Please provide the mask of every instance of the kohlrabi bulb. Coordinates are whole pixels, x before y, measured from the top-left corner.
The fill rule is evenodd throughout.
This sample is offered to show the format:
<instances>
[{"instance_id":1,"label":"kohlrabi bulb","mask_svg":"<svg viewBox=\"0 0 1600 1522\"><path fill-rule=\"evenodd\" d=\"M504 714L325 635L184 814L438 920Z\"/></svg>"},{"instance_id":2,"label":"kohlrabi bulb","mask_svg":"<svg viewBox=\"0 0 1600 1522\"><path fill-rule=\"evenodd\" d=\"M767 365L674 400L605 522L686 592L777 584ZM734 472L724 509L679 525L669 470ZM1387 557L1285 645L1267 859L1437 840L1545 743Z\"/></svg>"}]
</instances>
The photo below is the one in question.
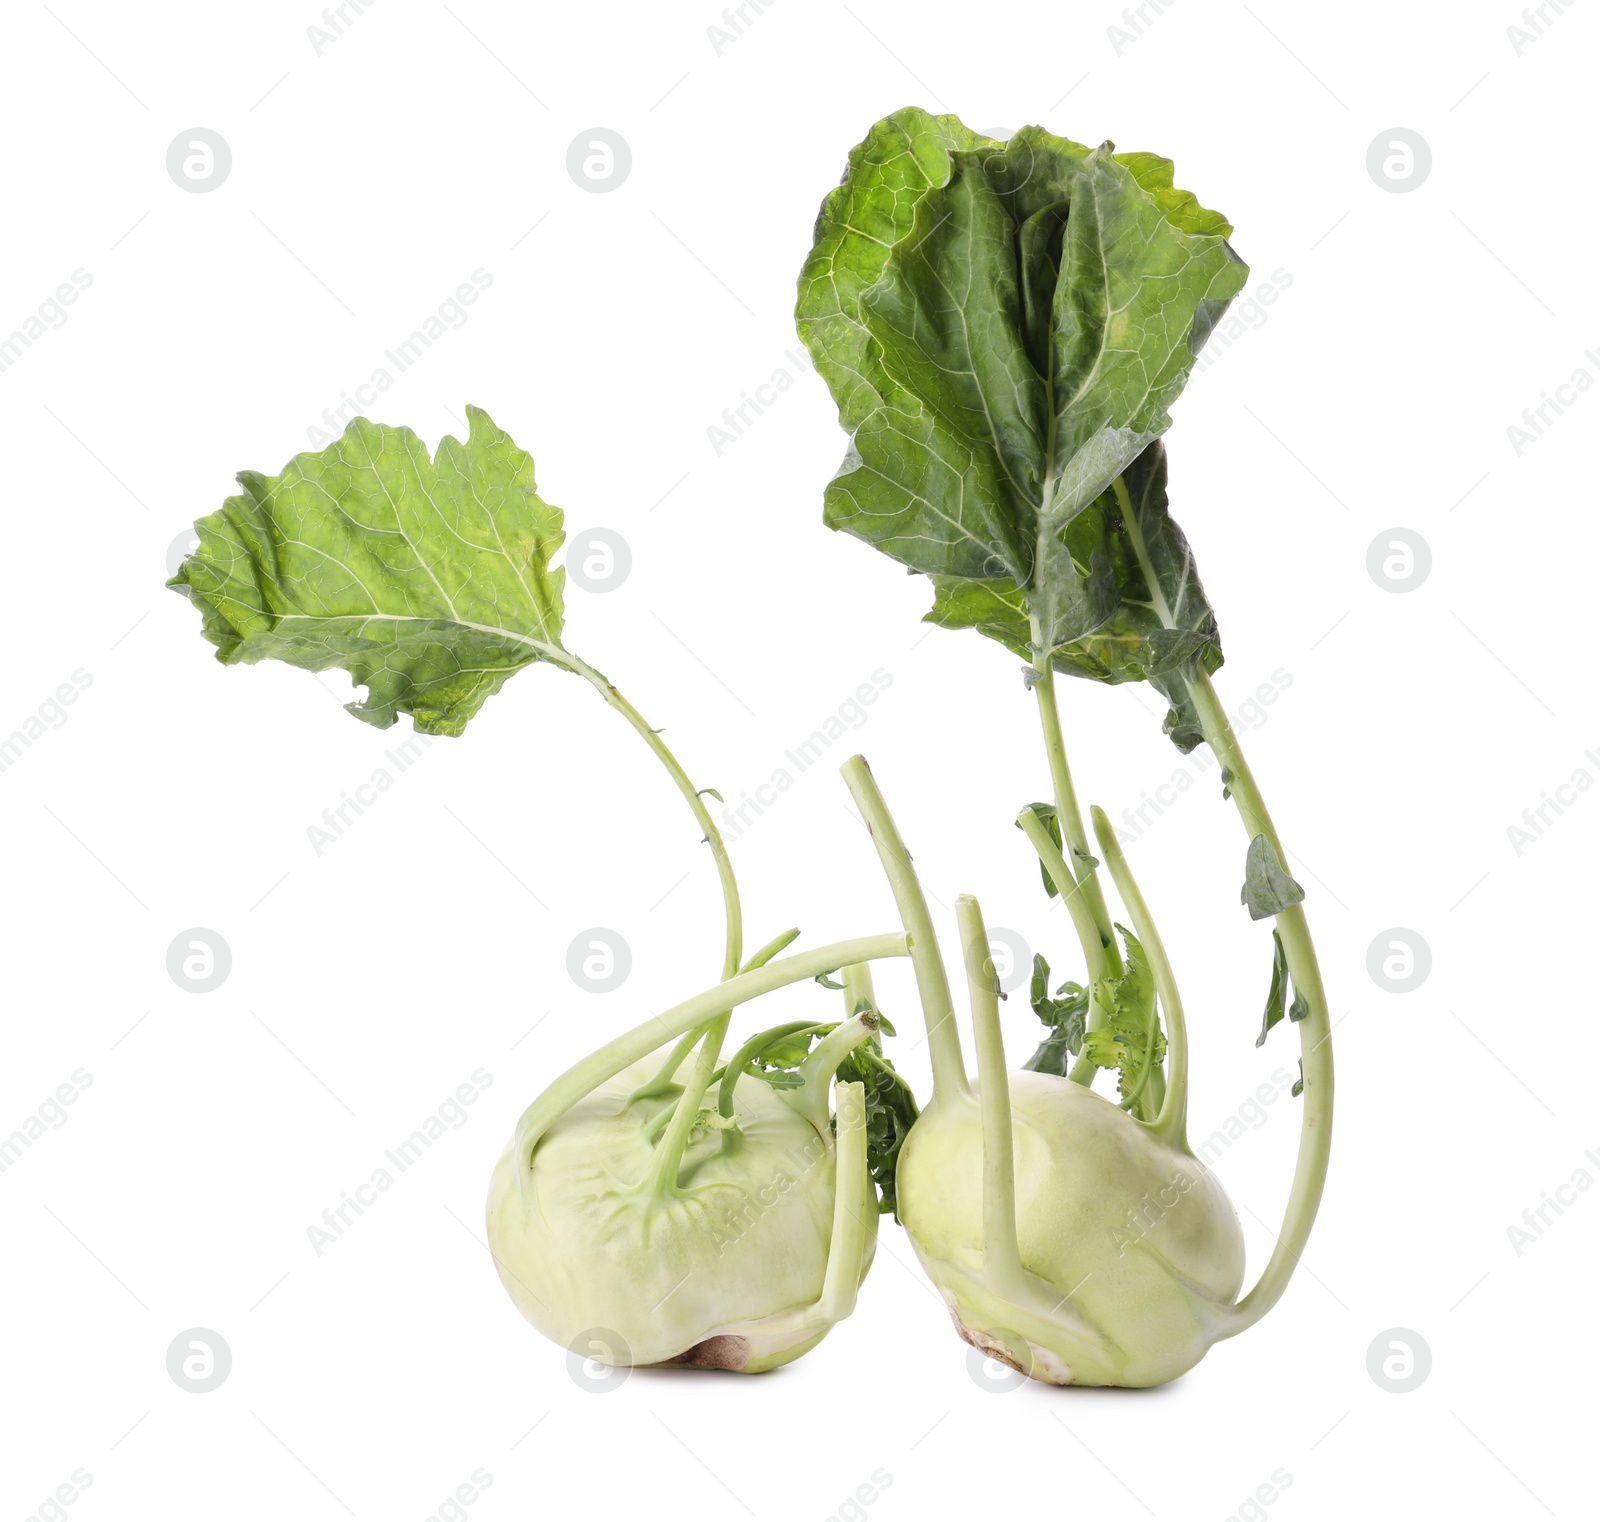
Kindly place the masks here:
<instances>
[{"instance_id":1,"label":"kohlrabi bulb","mask_svg":"<svg viewBox=\"0 0 1600 1522\"><path fill-rule=\"evenodd\" d=\"M488 1240L500 1277L519 1310L548 1338L587 1359L623 1366L672 1365L761 1373L801 1356L851 1311L876 1247L878 1199L869 1168L864 1084L833 1081L842 1061L872 1072L856 1049L875 1042L877 1027L866 960L906 954L903 935L863 938L745 971L610 1043L556 1080L525 1113L491 1180L487 1211ZM781 986L843 968L851 1017L834 1025L791 1024L754 1038L717 1066L732 1006Z\"/></svg>"},{"instance_id":2,"label":"kohlrabi bulb","mask_svg":"<svg viewBox=\"0 0 1600 1522\"><path fill-rule=\"evenodd\" d=\"M1218 1308L1231 1305L1243 1282L1244 1246L1236 1214L1216 1178L1183 1147L1170 1144L1106 1099L1065 1077L1025 1071L1008 1074L1019 1283L995 1282L986 1272L984 1220L985 1176L981 1092L938 1100L924 1110L900 1154L897 1176L901 1217L926 1272L942 1293L963 1339L1038 1378L1060 1384L1147 1386L1170 1380L1196 1364L1220 1334Z\"/></svg>"},{"instance_id":3,"label":"kohlrabi bulb","mask_svg":"<svg viewBox=\"0 0 1600 1522\"><path fill-rule=\"evenodd\" d=\"M648 1063L627 1070L566 1112L538 1141L525 1191L518 1188L518 1154L508 1148L494 1171L488 1206L489 1241L501 1279L523 1315L551 1340L605 1361L645 1365L671 1363L760 1372L793 1360L814 1346L847 1308L824 1305L833 1243L839 1157L853 1135L864 1139L861 1087L841 1084L838 1101L843 1147L835 1143L824 1113L820 1127L763 1080L741 1076L735 1090L736 1130L703 1129L683 1153L677 1187L659 1187L657 1122L672 1098L633 1098L655 1069ZM850 1302L872 1258L878 1211L866 1174L863 1148L861 1160L842 1169L863 1240L844 1282Z\"/></svg>"}]
</instances>

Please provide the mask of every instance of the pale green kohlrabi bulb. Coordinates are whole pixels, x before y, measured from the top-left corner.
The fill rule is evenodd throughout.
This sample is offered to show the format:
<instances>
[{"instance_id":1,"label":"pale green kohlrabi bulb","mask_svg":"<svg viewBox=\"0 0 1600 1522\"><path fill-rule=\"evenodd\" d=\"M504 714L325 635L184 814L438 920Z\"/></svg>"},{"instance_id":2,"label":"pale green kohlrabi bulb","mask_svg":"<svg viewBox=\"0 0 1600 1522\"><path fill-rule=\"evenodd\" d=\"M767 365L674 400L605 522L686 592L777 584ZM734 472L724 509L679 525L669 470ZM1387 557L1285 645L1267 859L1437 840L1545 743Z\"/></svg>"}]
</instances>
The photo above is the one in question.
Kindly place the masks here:
<instances>
[{"instance_id":1,"label":"pale green kohlrabi bulb","mask_svg":"<svg viewBox=\"0 0 1600 1522\"><path fill-rule=\"evenodd\" d=\"M550 1339L587 1359L623 1366L676 1365L758 1373L800 1357L851 1311L876 1245L878 1202L868 1170L864 1086L832 1081L841 1060L876 1032L875 1015L856 1015L831 1029L798 1067L799 1086L781 1089L744 1072L743 1053L732 1062L731 1105L701 1109L730 1004L783 982L846 966L846 950L903 956L905 938L893 935L809 953L739 977L620 1038L564 1075L528 1110L493 1173L487 1207L488 1239L501 1279L523 1315ZM667 1027L684 1038L670 1053L639 1061ZM865 970L847 966L852 988L863 986ZM837 1136L829 1118L829 1088L835 1088Z\"/></svg>"},{"instance_id":2,"label":"pale green kohlrabi bulb","mask_svg":"<svg viewBox=\"0 0 1600 1522\"><path fill-rule=\"evenodd\" d=\"M1218 1311L1233 1302L1243 1282L1244 1246L1236 1214L1218 1181L1180 1143L1172 1144L1092 1090L1054 1074L1001 1071L1008 1089L1015 1192L1015 1271L1008 1273L986 1249L983 1090L939 1098L924 1110L902 1149L898 1171L901 1217L927 1273L941 1293L964 1340L1037 1378L1060 1384L1147 1386L1171 1380L1197 1363L1220 1334L1225 1319Z\"/></svg>"},{"instance_id":3,"label":"pale green kohlrabi bulb","mask_svg":"<svg viewBox=\"0 0 1600 1522\"><path fill-rule=\"evenodd\" d=\"M1107 823L1099 841L1143 941L1169 1023L1171 1072L1155 1119L1136 1118L1069 1078L1041 1072L1007 1073L998 1013L999 988L978 903L966 894L956 899L980 1064L978 1085L968 1079L933 926L897 830L864 763L851 762L844 771L887 871L907 932L929 1036L936 1091L905 1139L897 1167L898 1213L927 1272L943 1296L963 1340L1035 1378L1057 1384L1151 1386L1191 1369L1215 1341L1242 1329L1260 1311L1236 1300L1243 1278L1244 1249L1237 1218L1218 1181L1189 1152L1183 1135L1188 1039L1164 951Z\"/></svg>"}]
</instances>

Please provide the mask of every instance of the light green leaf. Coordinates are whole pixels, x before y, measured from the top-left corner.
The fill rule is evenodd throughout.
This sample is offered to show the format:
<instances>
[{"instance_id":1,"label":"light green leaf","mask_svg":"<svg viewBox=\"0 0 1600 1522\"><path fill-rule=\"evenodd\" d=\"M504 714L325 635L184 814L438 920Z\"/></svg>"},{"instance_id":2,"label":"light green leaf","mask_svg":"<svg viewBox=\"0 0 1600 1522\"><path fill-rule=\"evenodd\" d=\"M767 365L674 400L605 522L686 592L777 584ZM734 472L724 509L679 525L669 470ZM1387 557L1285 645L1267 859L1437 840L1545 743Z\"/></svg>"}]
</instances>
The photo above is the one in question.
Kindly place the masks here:
<instances>
[{"instance_id":1,"label":"light green leaf","mask_svg":"<svg viewBox=\"0 0 1600 1522\"><path fill-rule=\"evenodd\" d=\"M383 729L408 712L422 734L456 735L510 675L539 659L561 658L563 572L548 566L563 537L561 512L536 495L533 461L480 408L467 407L471 431L465 444L446 436L433 459L413 431L355 419L337 442L318 453L300 454L277 477L240 473L242 492L195 526L201 543L168 584L187 594L203 613L203 631L225 665L277 659L314 671L342 668L368 689L366 700L346 705L356 717Z\"/></svg>"}]
</instances>

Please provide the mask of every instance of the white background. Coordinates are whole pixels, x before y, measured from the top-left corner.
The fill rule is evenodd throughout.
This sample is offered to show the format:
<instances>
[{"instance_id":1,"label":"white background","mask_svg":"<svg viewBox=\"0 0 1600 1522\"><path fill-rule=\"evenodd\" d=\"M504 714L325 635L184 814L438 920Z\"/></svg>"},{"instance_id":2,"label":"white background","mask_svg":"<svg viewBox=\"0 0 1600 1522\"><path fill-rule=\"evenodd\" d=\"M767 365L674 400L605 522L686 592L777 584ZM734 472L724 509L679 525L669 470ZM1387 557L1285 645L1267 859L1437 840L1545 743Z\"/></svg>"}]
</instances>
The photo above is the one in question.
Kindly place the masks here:
<instances>
[{"instance_id":1,"label":"white background","mask_svg":"<svg viewBox=\"0 0 1600 1522\"><path fill-rule=\"evenodd\" d=\"M0 1135L20 1126L80 1067L93 1082L1 1178L0 1516L23 1518L82 1468L73 1518L427 1518L477 1468L493 1476L466 1514L827 1519L877 1469L893 1477L864 1514L882 1520L1041 1506L1103 1518L1226 1519L1281 1469L1272 1518L1592 1515L1595 1191L1517 1253L1506 1231L1598 1149L1588 946L1600 800L1590 791L1518 855L1506 830L1600 746L1594 695L1592 392L1518 455L1506 428L1581 365L1595 376L1593 10L1547 11L1547 35L1516 46L1514 5L1175 5L1117 50L1114 6L778 3L717 52L712 2L548 8L381 0L317 53L312 5L61 4L8 13L2 331L22 324L78 268L94 283L0 378L7 513L0 733L19 727L78 669L93 683L0 777L7 994L0 1048ZM985 1389L892 1222L854 1316L797 1366L767 1378L637 1375L601 1398L510 1307L481 1242L484 1185L517 1113L569 1061L716 977L721 921L708 853L646 752L585 685L548 669L519 674L457 741L439 742L320 857L306 832L402 740L346 718L343 677L213 663L192 607L161 588L170 544L249 468L277 472L309 429L478 268L493 285L370 413L437 441L476 402L526 446L573 530L610 526L632 546L632 575L606 596L569 591L568 639L661 725L698 782L737 800L881 667L893 683L864 724L734 843L752 945L794 922L810 944L898 927L834 763L866 751L938 902L964 891L1070 972L1070 938L1011 819L1048 781L1016 660L974 635L924 630L927 584L820 524L820 494L844 446L824 387L793 361L792 293L817 205L871 121L906 103L1174 156L1180 183L1229 215L1256 286L1285 271L1282 297L1190 385L1170 436L1173 499L1222 620L1230 710L1280 667L1293 681L1246 742L1308 895L1335 1016L1340 1098L1332 1174L1304 1268L1271 1318L1152 1393ZM1237 905L1245 837L1208 776L1129 848L1184 985L1196 1050L1191 1134L1204 1138L1295 1054L1288 1026L1255 1049L1269 941ZM1180 768L1150 693L1066 682L1061 695L1082 793L1117 814ZM320 1257L306 1231L478 1067L494 1080L462 1125ZM1259 1268L1282 1210L1297 1128L1286 1096L1217 1161ZM565 973L567 945L591 925L624 934L635 966L619 992L583 994ZM187 194L166 173L168 143L196 125L226 138L234 167L219 189ZM1367 973L1368 945L1395 926L1428 942L1433 972L1415 993L1383 992ZM189 926L226 939L234 971L213 994L175 987L166 949ZM627 182L594 195L568 177L567 145L598 125L632 145ZM194 1326L227 1340L232 1375L203 1396L167 1377L167 1345ZM1395 195L1368 176L1368 144L1398 125L1431 145L1427 182ZM1432 547L1428 581L1399 596L1368 575L1368 545L1398 525ZM1432 1348L1431 1377L1401 1396L1367 1374L1372 1339L1399 1326ZM720 457L706 429L779 367L799 381ZM909 975L880 973L887 1011L916 1028ZM1017 997L1004 1013L1015 1062L1039 1029Z\"/></svg>"}]
</instances>

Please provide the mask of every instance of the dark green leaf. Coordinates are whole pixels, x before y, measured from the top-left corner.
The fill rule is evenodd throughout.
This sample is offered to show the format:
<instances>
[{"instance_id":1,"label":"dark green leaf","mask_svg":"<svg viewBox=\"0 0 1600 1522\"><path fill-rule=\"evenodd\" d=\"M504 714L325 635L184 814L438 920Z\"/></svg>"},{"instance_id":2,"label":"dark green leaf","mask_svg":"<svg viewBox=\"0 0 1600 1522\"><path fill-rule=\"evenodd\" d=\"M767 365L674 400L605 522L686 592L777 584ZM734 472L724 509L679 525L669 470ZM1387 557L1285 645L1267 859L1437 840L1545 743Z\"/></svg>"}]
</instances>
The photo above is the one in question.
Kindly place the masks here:
<instances>
[{"instance_id":1,"label":"dark green leaf","mask_svg":"<svg viewBox=\"0 0 1600 1522\"><path fill-rule=\"evenodd\" d=\"M1292 1097L1300 1097L1304 1089L1303 1060L1298 1063L1299 1074L1292 1087L1291 1093Z\"/></svg>"},{"instance_id":2,"label":"dark green leaf","mask_svg":"<svg viewBox=\"0 0 1600 1522\"><path fill-rule=\"evenodd\" d=\"M1289 977L1284 949L1278 931L1273 929L1273 962L1270 986L1264 1010L1262 1028L1255 1044L1258 1048L1264 1043L1271 1028L1284 1018L1286 1000L1289 988Z\"/></svg>"},{"instance_id":3,"label":"dark green leaf","mask_svg":"<svg viewBox=\"0 0 1600 1522\"><path fill-rule=\"evenodd\" d=\"M1102 681L1153 680L1175 706L1169 732L1186 748L1199 738L1183 692L1183 671L1221 664L1214 625L1182 537L1165 513L1165 462L1156 444L1200 347L1248 273L1227 244L1228 223L1173 186L1170 161L1085 147L1029 126L999 145L956 121L909 108L878 123L852 154L844 183L825 200L801 283L796 320L852 439L845 463L826 491L825 518L935 580L934 623L980 629L1032 665L1036 635L1056 668Z\"/></svg>"},{"instance_id":4,"label":"dark green leaf","mask_svg":"<svg viewBox=\"0 0 1600 1522\"><path fill-rule=\"evenodd\" d=\"M1050 1029L1050 1033L1023 1065L1024 1069L1065 1076L1082 1046L1089 1001L1088 991L1074 982L1063 983L1054 998L1049 995L1049 965L1043 955L1035 953L1030 988L1030 1002L1038 1018Z\"/></svg>"},{"instance_id":5,"label":"dark green leaf","mask_svg":"<svg viewBox=\"0 0 1600 1522\"><path fill-rule=\"evenodd\" d=\"M833 980L829 974L823 973L816 976L814 981L824 987L836 991L842 991L845 987L844 983Z\"/></svg>"},{"instance_id":6,"label":"dark green leaf","mask_svg":"<svg viewBox=\"0 0 1600 1522\"><path fill-rule=\"evenodd\" d=\"M1241 903L1246 906L1253 921L1269 918L1304 900L1304 891L1284 867L1270 839L1264 834L1258 834L1251 841L1247 851L1246 876L1241 892Z\"/></svg>"},{"instance_id":7,"label":"dark green leaf","mask_svg":"<svg viewBox=\"0 0 1600 1522\"><path fill-rule=\"evenodd\" d=\"M839 1081L861 1082L865 1091L869 1175L879 1191L879 1213L897 1212L896 1170L900 1151L919 1112L913 1093L874 1040L852 1049L836 1071Z\"/></svg>"},{"instance_id":8,"label":"dark green leaf","mask_svg":"<svg viewBox=\"0 0 1600 1522\"><path fill-rule=\"evenodd\" d=\"M713 788L705 788L698 791L698 796L710 796L714 798L719 802L725 802L722 794L717 790Z\"/></svg>"}]
</instances>

